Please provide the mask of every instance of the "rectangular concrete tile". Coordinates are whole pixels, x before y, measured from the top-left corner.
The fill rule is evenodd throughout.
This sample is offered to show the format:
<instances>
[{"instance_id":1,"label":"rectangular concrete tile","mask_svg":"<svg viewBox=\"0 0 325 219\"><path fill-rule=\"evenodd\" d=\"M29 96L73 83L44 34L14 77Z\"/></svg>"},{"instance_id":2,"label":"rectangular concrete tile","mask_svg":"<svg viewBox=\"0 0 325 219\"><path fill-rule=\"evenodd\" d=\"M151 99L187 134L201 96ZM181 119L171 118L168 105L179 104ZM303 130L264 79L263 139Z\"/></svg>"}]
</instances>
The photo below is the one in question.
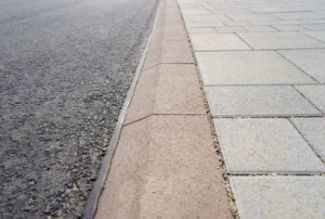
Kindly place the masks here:
<instances>
[{"instance_id":1,"label":"rectangular concrete tile","mask_svg":"<svg viewBox=\"0 0 325 219\"><path fill-rule=\"evenodd\" d=\"M227 27L218 27L216 28L217 32L223 33L240 32L247 32L247 30L243 27L237 26L239 27L234 26L230 27L229 26Z\"/></svg>"},{"instance_id":2,"label":"rectangular concrete tile","mask_svg":"<svg viewBox=\"0 0 325 219\"><path fill-rule=\"evenodd\" d=\"M284 49L305 48L325 48L325 44L318 41L302 34L298 32L252 32L250 33L238 33L247 43L255 49Z\"/></svg>"},{"instance_id":3,"label":"rectangular concrete tile","mask_svg":"<svg viewBox=\"0 0 325 219\"><path fill-rule=\"evenodd\" d=\"M312 37L323 42L325 42L325 31L304 31L305 35L306 33L307 35Z\"/></svg>"},{"instance_id":4,"label":"rectangular concrete tile","mask_svg":"<svg viewBox=\"0 0 325 219\"><path fill-rule=\"evenodd\" d=\"M324 16L315 12L288 12L286 13L273 13L272 15L276 16L277 17L285 20L296 19L304 20L311 19L321 19L325 18Z\"/></svg>"},{"instance_id":5,"label":"rectangular concrete tile","mask_svg":"<svg viewBox=\"0 0 325 219\"><path fill-rule=\"evenodd\" d=\"M141 218L145 219L160 218L188 218L192 219L203 218L210 219L219 218L232 219L228 204L228 200L224 183L213 145L209 123L206 116L154 116L123 128L120 140L115 153L105 188L102 194L96 217L97 219L118 218Z\"/></svg>"},{"instance_id":6,"label":"rectangular concrete tile","mask_svg":"<svg viewBox=\"0 0 325 219\"><path fill-rule=\"evenodd\" d=\"M270 26L244 26L245 29L247 29L247 31L252 32L276 32L277 30Z\"/></svg>"},{"instance_id":7,"label":"rectangular concrete tile","mask_svg":"<svg viewBox=\"0 0 325 219\"><path fill-rule=\"evenodd\" d=\"M252 25L250 22L246 21L224 21L223 23L227 26L247 26Z\"/></svg>"},{"instance_id":8,"label":"rectangular concrete tile","mask_svg":"<svg viewBox=\"0 0 325 219\"><path fill-rule=\"evenodd\" d=\"M309 146L303 139L289 121L285 119L214 119L216 130L225 160L228 172L233 173L271 172L290 172L294 171L309 172L314 172L325 171L325 167Z\"/></svg>"},{"instance_id":9,"label":"rectangular concrete tile","mask_svg":"<svg viewBox=\"0 0 325 219\"><path fill-rule=\"evenodd\" d=\"M187 29L189 34L205 33L214 33L217 31L213 28L189 28Z\"/></svg>"},{"instance_id":10,"label":"rectangular concrete tile","mask_svg":"<svg viewBox=\"0 0 325 219\"><path fill-rule=\"evenodd\" d=\"M184 17L186 22L190 22L199 23L204 22L202 23L211 22L215 22L230 21L230 19L223 15L191 15Z\"/></svg>"},{"instance_id":11,"label":"rectangular concrete tile","mask_svg":"<svg viewBox=\"0 0 325 219\"><path fill-rule=\"evenodd\" d=\"M325 20L324 23L316 24L309 24L301 25L304 27L309 30L314 30L316 31L325 30Z\"/></svg>"},{"instance_id":12,"label":"rectangular concrete tile","mask_svg":"<svg viewBox=\"0 0 325 219\"><path fill-rule=\"evenodd\" d=\"M182 14L185 15L206 15L211 14L211 12L207 10L203 9L184 9L183 11L182 9Z\"/></svg>"},{"instance_id":13,"label":"rectangular concrete tile","mask_svg":"<svg viewBox=\"0 0 325 219\"><path fill-rule=\"evenodd\" d=\"M248 46L238 37L235 34L231 33L208 33L206 34L199 34L191 35L191 40L194 50L250 50L249 46Z\"/></svg>"},{"instance_id":14,"label":"rectangular concrete tile","mask_svg":"<svg viewBox=\"0 0 325 219\"><path fill-rule=\"evenodd\" d=\"M230 180L236 201L236 203L239 213L241 219L305 219L310 218L317 219L321 219L325 218L325 176L280 176L276 177L260 176L258 177L230 177Z\"/></svg>"},{"instance_id":15,"label":"rectangular concrete tile","mask_svg":"<svg viewBox=\"0 0 325 219\"><path fill-rule=\"evenodd\" d=\"M228 17L235 21L243 21L260 20L278 20L280 19L276 17L269 14L260 14L252 13L242 14L244 13L236 14L228 13Z\"/></svg>"},{"instance_id":16,"label":"rectangular concrete tile","mask_svg":"<svg viewBox=\"0 0 325 219\"><path fill-rule=\"evenodd\" d=\"M187 28L209 28L218 27L222 27L225 25L221 22L200 22L202 23L196 22L187 22L185 23Z\"/></svg>"},{"instance_id":17,"label":"rectangular concrete tile","mask_svg":"<svg viewBox=\"0 0 325 219\"><path fill-rule=\"evenodd\" d=\"M280 53L295 64L300 68L317 80L317 81L321 83L325 83L325 50L323 49L308 50L310 49L306 50L287 50L279 51Z\"/></svg>"},{"instance_id":18,"label":"rectangular concrete tile","mask_svg":"<svg viewBox=\"0 0 325 219\"><path fill-rule=\"evenodd\" d=\"M201 93L200 86L194 65L169 64L167 65L161 65L154 67L142 72L135 92L128 110L125 123L129 123L153 114L205 114L205 110Z\"/></svg>"},{"instance_id":19,"label":"rectangular concrete tile","mask_svg":"<svg viewBox=\"0 0 325 219\"><path fill-rule=\"evenodd\" d=\"M288 25L283 24L281 25L272 25L274 28L280 31L304 31L307 30L303 27L298 25L292 24L286 24Z\"/></svg>"},{"instance_id":20,"label":"rectangular concrete tile","mask_svg":"<svg viewBox=\"0 0 325 219\"><path fill-rule=\"evenodd\" d=\"M202 74L203 81L205 85L232 84L286 84L309 83L317 83L307 75L276 53L272 51L233 51L231 52L197 52L196 55L199 67Z\"/></svg>"},{"instance_id":21,"label":"rectangular concrete tile","mask_svg":"<svg viewBox=\"0 0 325 219\"><path fill-rule=\"evenodd\" d=\"M325 118L292 118L291 120L302 134L307 140L314 148L321 157L325 160Z\"/></svg>"},{"instance_id":22,"label":"rectangular concrete tile","mask_svg":"<svg viewBox=\"0 0 325 219\"><path fill-rule=\"evenodd\" d=\"M310 86L297 86L296 88L307 98L319 109L324 113L325 113L325 85L314 85Z\"/></svg>"},{"instance_id":23,"label":"rectangular concrete tile","mask_svg":"<svg viewBox=\"0 0 325 219\"><path fill-rule=\"evenodd\" d=\"M293 88L286 86L214 86L205 87L205 89L210 108L213 116L290 116L313 115L321 115L321 113Z\"/></svg>"}]
</instances>

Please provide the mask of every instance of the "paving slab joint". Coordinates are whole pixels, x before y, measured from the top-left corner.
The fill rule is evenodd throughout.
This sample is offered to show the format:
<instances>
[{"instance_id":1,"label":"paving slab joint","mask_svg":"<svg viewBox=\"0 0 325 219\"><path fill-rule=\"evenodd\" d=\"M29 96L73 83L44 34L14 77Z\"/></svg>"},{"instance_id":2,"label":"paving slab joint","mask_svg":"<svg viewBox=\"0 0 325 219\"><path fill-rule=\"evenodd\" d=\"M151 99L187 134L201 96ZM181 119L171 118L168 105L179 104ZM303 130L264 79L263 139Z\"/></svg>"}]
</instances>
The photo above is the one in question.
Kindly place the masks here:
<instances>
[{"instance_id":1,"label":"paving slab joint","mask_svg":"<svg viewBox=\"0 0 325 219\"><path fill-rule=\"evenodd\" d=\"M191 49L196 70L196 74L199 81L200 85L201 92L205 108L206 108L207 115L210 127L211 135L213 139L213 143L219 165L222 171L222 175L224 179L225 183L225 187L227 191L228 199L232 216L236 219L240 219L239 215L238 210L236 206L235 199L233 192L231 188L229 176L228 176L225 165L225 161L222 153L221 150L220 144L217 136L215 127L213 122L213 118L204 89L203 79L202 79L196 58L194 54L194 49L191 43L190 36L189 38L189 33L185 25L185 20L181 10L180 7L178 0L176 0L177 2L178 9L180 12L182 17L183 25L185 29L187 35L187 39ZM250 50L245 50L248 51L252 51Z\"/></svg>"},{"instance_id":2,"label":"paving slab joint","mask_svg":"<svg viewBox=\"0 0 325 219\"><path fill-rule=\"evenodd\" d=\"M298 128L291 119L288 119L288 120L294 128L304 140L312 150L315 154L320 160L325 166L325 161L322 157L310 142ZM322 173L325 174L325 172Z\"/></svg>"}]
</instances>

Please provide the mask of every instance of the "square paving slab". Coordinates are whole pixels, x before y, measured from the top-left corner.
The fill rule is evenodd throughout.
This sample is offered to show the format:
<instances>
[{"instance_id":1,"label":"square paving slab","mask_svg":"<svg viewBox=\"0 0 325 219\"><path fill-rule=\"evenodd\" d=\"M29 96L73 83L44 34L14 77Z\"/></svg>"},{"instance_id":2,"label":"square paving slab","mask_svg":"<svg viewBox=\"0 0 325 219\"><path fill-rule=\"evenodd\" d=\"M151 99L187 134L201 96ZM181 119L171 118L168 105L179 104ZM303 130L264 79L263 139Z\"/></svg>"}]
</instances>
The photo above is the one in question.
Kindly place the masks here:
<instances>
[{"instance_id":1,"label":"square paving slab","mask_svg":"<svg viewBox=\"0 0 325 219\"><path fill-rule=\"evenodd\" d=\"M302 96L293 88L288 86L207 86L205 89L210 108L213 116L289 116L312 115L321 115L321 113Z\"/></svg>"},{"instance_id":2,"label":"square paving slab","mask_svg":"<svg viewBox=\"0 0 325 219\"><path fill-rule=\"evenodd\" d=\"M272 51L235 51L233 52L197 52L196 54L197 60L202 74L204 85L228 84L288 84L311 83L317 83L307 75L276 53Z\"/></svg>"},{"instance_id":3,"label":"square paving slab","mask_svg":"<svg viewBox=\"0 0 325 219\"><path fill-rule=\"evenodd\" d=\"M325 118L292 118L291 120L307 140L314 148L317 152L322 158L324 161L325 159Z\"/></svg>"},{"instance_id":4,"label":"square paving slab","mask_svg":"<svg viewBox=\"0 0 325 219\"><path fill-rule=\"evenodd\" d=\"M306 31L305 33L310 36L319 40L325 42L325 31Z\"/></svg>"},{"instance_id":5,"label":"square paving slab","mask_svg":"<svg viewBox=\"0 0 325 219\"><path fill-rule=\"evenodd\" d=\"M310 218L317 219L321 219L325 218L325 176L319 176L310 177L300 176L286 176L272 177L263 176L259 177L230 177L230 180L236 201L236 203L239 213L241 219L305 219Z\"/></svg>"},{"instance_id":6,"label":"square paving slab","mask_svg":"<svg viewBox=\"0 0 325 219\"><path fill-rule=\"evenodd\" d=\"M250 50L249 46L248 46L238 37L235 34L231 33L208 33L206 34L199 34L191 35L191 40L194 50Z\"/></svg>"},{"instance_id":7,"label":"square paving slab","mask_svg":"<svg viewBox=\"0 0 325 219\"><path fill-rule=\"evenodd\" d=\"M255 49L284 49L305 48L324 48L325 44L318 41L301 33L297 32L252 32L250 33L238 33L247 43Z\"/></svg>"},{"instance_id":8,"label":"square paving slab","mask_svg":"<svg viewBox=\"0 0 325 219\"><path fill-rule=\"evenodd\" d=\"M311 85L309 86L297 86L296 88L307 98L315 105L316 105L318 109L320 109L324 114L325 112L325 85Z\"/></svg>"},{"instance_id":9,"label":"square paving slab","mask_svg":"<svg viewBox=\"0 0 325 219\"><path fill-rule=\"evenodd\" d=\"M325 49L316 49L312 50L287 50L279 51L281 54L287 58L314 78L319 82L321 83L325 83Z\"/></svg>"},{"instance_id":10,"label":"square paving slab","mask_svg":"<svg viewBox=\"0 0 325 219\"><path fill-rule=\"evenodd\" d=\"M299 134L289 121L285 119L215 119L214 121L217 133L225 160L227 170L231 173L269 172L290 172L294 171L301 172L312 172L325 171L325 167L309 146Z\"/></svg>"}]
</instances>

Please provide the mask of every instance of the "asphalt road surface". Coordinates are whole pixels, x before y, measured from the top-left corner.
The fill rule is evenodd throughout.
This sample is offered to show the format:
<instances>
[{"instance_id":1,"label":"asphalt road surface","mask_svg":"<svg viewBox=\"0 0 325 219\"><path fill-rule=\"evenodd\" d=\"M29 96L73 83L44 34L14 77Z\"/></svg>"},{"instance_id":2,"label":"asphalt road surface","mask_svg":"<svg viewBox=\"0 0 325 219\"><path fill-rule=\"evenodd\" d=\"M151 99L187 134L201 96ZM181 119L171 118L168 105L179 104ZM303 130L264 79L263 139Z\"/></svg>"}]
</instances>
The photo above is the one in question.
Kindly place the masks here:
<instances>
[{"instance_id":1,"label":"asphalt road surface","mask_svg":"<svg viewBox=\"0 0 325 219\"><path fill-rule=\"evenodd\" d=\"M109 138L113 131L118 115L149 34L156 10L158 0L0 0L0 207L0 218L80 218L88 193L91 189Z\"/></svg>"}]
</instances>

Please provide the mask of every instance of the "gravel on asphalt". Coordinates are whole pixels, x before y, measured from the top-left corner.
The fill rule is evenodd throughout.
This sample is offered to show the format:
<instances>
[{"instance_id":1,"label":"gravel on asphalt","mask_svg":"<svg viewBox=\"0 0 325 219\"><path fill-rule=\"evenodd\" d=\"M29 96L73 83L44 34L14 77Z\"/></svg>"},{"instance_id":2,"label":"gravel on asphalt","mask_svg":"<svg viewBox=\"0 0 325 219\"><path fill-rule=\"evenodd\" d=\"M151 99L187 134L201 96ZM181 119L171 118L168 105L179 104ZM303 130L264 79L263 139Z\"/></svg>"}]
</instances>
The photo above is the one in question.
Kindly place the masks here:
<instances>
[{"instance_id":1,"label":"gravel on asphalt","mask_svg":"<svg viewBox=\"0 0 325 219\"><path fill-rule=\"evenodd\" d=\"M138 62L150 31L157 5L157 0L116 0L1 0L0 5L0 169L0 218L80 218L87 196L91 189L117 119Z\"/></svg>"}]
</instances>

